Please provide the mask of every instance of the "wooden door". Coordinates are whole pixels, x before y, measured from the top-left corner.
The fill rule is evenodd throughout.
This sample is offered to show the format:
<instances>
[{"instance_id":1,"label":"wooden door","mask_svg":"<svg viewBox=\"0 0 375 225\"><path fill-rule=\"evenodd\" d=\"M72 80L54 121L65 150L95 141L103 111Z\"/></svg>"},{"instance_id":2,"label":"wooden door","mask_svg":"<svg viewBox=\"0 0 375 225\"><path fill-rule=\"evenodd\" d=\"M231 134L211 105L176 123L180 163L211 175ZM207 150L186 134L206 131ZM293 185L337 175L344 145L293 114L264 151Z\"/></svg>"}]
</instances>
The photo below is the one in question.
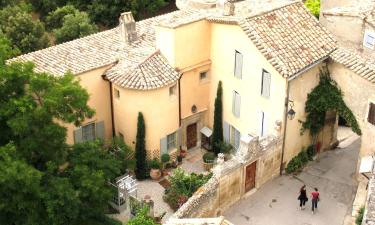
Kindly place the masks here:
<instances>
[{"instance_id":1,"label":"wooden door","mask_svg":"<svg viewBox=\"0 0 375 225\"><path fill-rule=\"evenodd\" d=\"M247 192L254 188L255 188L256 169L256 162L253 162L253 163L247 166L246 167L245 184L245 192Z\"/></svg>"},{"instance_id":2,"label":"wooden door","mask_svg":"<svg viewBox=\"0 0 375 225\"><path fill-rule=\"evenodd\" d=\"M186 141L187 139L187 149L190 149L196 146L197 142L197 124L195 123L187 126L187 130L186 132L187 136Z\"/></svg>"}]
</instances>

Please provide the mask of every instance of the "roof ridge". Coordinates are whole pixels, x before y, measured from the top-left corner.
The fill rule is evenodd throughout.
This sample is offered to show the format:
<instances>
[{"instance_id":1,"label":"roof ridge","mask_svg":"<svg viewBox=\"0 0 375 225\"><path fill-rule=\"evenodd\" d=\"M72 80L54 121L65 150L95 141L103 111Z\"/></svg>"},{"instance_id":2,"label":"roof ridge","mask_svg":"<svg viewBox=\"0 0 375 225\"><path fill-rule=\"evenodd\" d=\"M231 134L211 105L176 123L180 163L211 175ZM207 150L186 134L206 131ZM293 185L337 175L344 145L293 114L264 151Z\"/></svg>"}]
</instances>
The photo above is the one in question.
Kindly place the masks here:
<instances>
[{"instance_id":1,"label":"roof ridge","mask_svg":"<svg viewBox=\"0 0 375 225\"><path fill-rule=\"evenodd\" d=\"M270 9L272 10L264 11L260 12L245 18L245 19L261 16L265 14L267 14L277 10L279 10L285 7L295 4L299 3L303 4L301 0L293 0L290 2L288 2L281 5L277 7Z\"/></svg>"}]
</instances>

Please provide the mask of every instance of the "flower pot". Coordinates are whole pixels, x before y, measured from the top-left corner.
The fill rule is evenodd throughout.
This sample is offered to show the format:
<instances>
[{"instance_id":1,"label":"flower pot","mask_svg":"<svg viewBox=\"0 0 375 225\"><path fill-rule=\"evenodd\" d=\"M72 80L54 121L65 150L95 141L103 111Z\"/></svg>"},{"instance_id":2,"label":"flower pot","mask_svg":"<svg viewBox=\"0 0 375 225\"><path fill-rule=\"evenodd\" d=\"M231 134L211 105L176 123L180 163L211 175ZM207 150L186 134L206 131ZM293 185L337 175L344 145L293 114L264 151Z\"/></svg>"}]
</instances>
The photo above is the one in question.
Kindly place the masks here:
<instances>
[{"instance_id":1,"label":"flower pot","mask_svg":"<svg viewBox=\"0 0 375 225\"><path fill-rule=\"evenodd\" d=\"M187 150L180 150L180 153L181 157L185 158L187 155Z\"/></svg>"},{"instance_id":2,"label":"flower pot","mask_svg":"<svg viewBox=\"0 0 375 225\"><path fill-rule=\"evenodd\" d=\"M213 167L214 163L209 163L203 162L203 167L206 171L210 171Z\"/></svg>"},{"instance_id":3,"label":"flower pot","mask_svg":"<svg viewBox=\"0 0 375 225\"><path fill-rule=\"evenodd\" d=\"M165 169L163 169L162 172L162 174L164 177L169 175L169 171Z\"/></svg>"},{"instance_id":4,"label":"flower pot","mask_svg":"<svg viewBox=\"0 0 375 225\"><path fill-rule=\"evenodd\" d=\"M161 173L160 169L151 169L150 172L150 176L153 180L157 180L160 179L161 175Z\"/></svg>"}]
</instances>

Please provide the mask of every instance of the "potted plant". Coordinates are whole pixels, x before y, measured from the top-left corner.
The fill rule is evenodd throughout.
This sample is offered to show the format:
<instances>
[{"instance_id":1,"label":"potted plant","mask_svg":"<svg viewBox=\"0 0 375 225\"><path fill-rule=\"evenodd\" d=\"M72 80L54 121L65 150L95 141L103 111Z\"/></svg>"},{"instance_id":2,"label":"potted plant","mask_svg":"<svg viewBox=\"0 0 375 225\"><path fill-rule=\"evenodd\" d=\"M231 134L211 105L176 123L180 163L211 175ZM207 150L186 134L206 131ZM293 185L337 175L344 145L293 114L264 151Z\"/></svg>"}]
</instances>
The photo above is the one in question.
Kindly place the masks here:
<instances>
[{"instance_id":1,"label":"potted plant","mask_svg":"<svg viewBox=\"0 0 375 225\"><path fill-rule=\"evenodd\" d=\"M229 144L224 142L225 141L222 141L217 144L217 145L220 150L221 151L219 152L224 154L224 158L226 162L230 157L233 146Z\"/></svg>"},{"instance_id":2,"label":"potted plant","mask_svg":"<svg viewBox=\"0 0 375 225\"><path fill-rule=\"evenodd\" d=\"M170 161L170 155L166 153L164 153L163 155L162 153L161 159L163 166L162 170L163 176L169 175L168 174L168 172L166 170L167 165Z\"/></svg>"},{"instance_id":3,"label":"potted plant","mask_svg":"<svg viewBox=\"0 0 375 225\"><path fill-rule=\"evenodd\" d=\"M206 171L211 171L209 170L213 168L213 166L215 158L215 153L211 152L208 152L204 154L202 158L203 158L203 166Z\"/></svg>"},{"instance_id":4,"label":"potted plant","mask_svg":"<svg viewBox=\"0 0 375 225\"><path fill-rule=\"evenodd\" d=\"M177 161L180 166L182 164L183 156L182 158L181 154L177 156Z\"/></svg>"},{"instance_id":5,"label":"potted plant","mask_svg":"<svg viewBox=\"0 0 375 225\"><path fill-rule=\"evenodd\" d=\"M187 150L183 149L181 149L180 152L181 157L184 158L187 156Z\"/></svg>"},{"instance_id":6,"label":"potted plant","mask_svg":"<svg viewBox=\"0 0 375 225\"><path fill-rule=\"evenodd\" d=\"M158 180L161 176L160 166L160 162L155 158L150 162L151 166L150 164L151 169L150 172L150 177L154 180Z\"/></svg>"}]
</instances>

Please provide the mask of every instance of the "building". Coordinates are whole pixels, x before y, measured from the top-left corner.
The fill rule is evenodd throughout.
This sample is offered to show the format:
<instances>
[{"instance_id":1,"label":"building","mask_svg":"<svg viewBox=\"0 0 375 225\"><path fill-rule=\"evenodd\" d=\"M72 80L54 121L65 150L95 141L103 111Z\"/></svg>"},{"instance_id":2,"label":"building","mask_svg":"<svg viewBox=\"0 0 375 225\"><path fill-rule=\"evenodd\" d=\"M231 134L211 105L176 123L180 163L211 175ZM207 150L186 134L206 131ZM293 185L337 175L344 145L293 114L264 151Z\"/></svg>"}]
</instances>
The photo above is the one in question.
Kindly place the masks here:
<instances>
[{"instance_id":1,"label":"building","mask_svg":"<svg viewBox=\"0 0 375 225\"><path fill-rule=\"evenodd\" d=\"M301 124L297 121L305 119L304 105L308 94L318 83L319 79L318 75L319 69L336 49L336 42L332 36L308 11L302 2L289 0L221 2L210 1L202 2L181 0L176 3L181 9L171 13L136 22L130 13L123 13L120 17L119 27L18 57L12 60L35 62L37 70L60 76L69 71L76 75L82 86L86 88L90 95L89 105L97 111L95 117L87 119L80 128L68 123L68 144L101 137L108 140L113 136L122 137L131 147L135 144L137 117L139 111L143 113L146 126L146 147L149 158L158 157L164 153L174 154L180 148L189 150L200 147L205 136L209 136L213 123L214 101L219 80L223 82L223 101L224 139L238 149L241 138L257 136L264 137L270 134L277 133L285 138L282 157L284 165L303 148L312 143L308 132L300 136ZM327 146L336 138L331 134L327 142ZM295 112L292 117L288 120L288 112Z\"/></svg>"}]
</instances>

